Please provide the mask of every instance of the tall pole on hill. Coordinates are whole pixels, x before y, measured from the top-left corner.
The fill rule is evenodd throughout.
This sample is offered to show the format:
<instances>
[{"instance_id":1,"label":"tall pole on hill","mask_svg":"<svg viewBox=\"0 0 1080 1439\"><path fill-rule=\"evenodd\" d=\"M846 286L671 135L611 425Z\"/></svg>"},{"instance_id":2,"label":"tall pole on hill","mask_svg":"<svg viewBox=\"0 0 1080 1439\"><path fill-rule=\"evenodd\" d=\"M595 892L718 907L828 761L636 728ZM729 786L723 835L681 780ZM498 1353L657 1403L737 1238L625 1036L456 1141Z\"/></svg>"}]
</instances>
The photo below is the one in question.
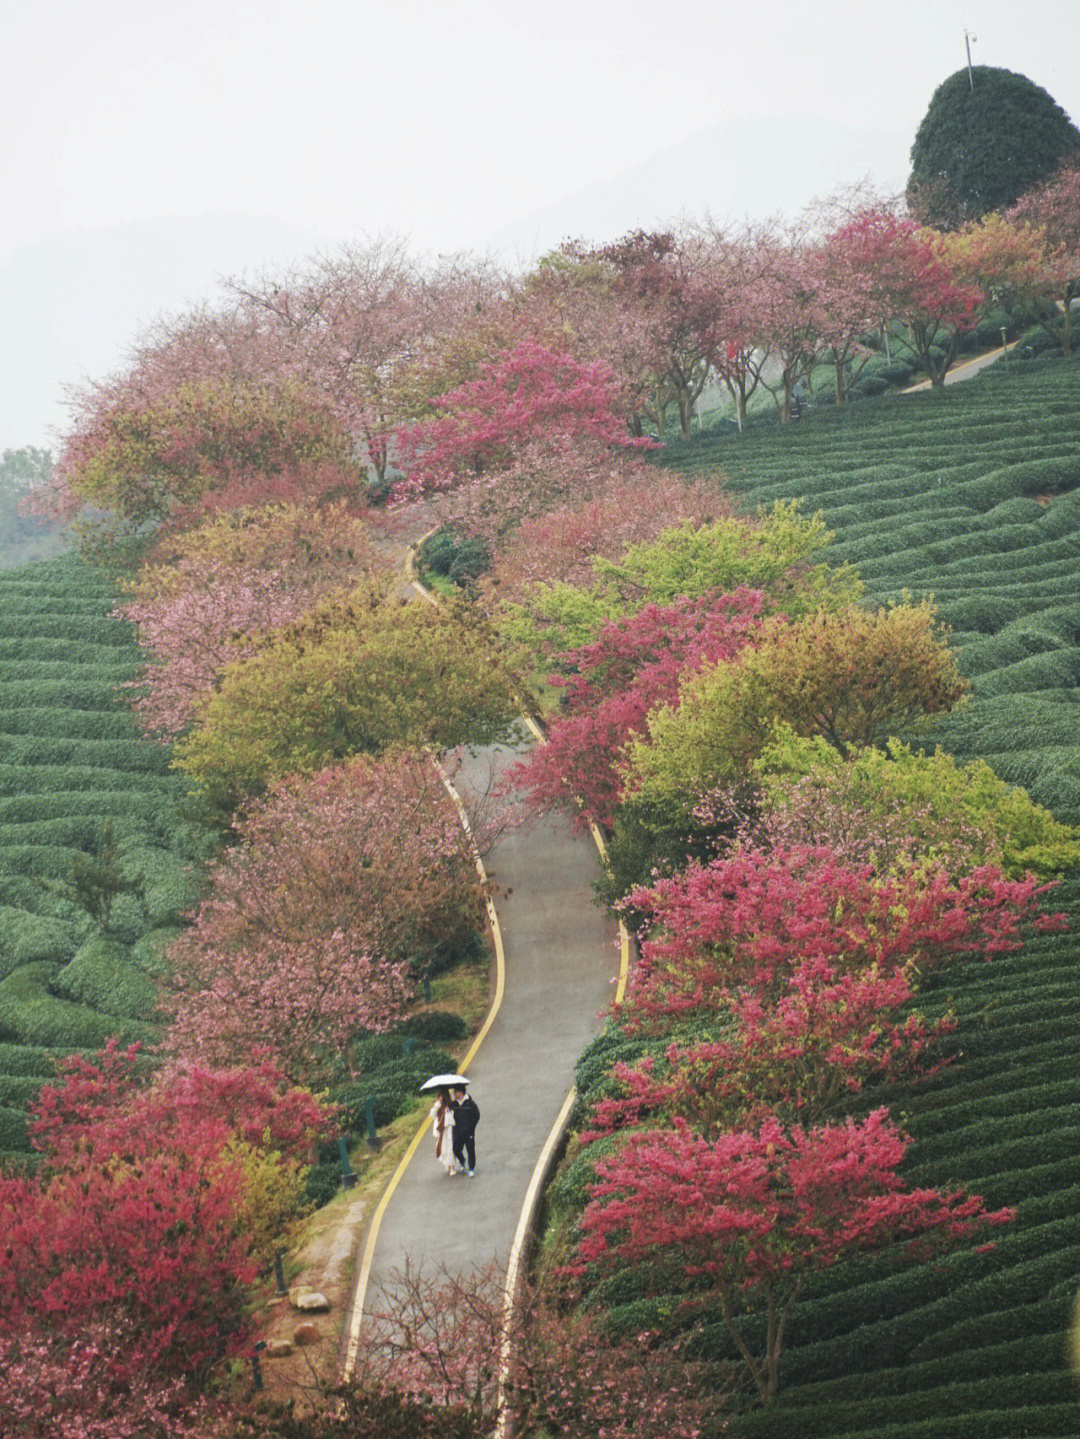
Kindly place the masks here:
<instances>
[{"instance_id":1,"label":"tall pole on hill","mask_svg":"<svg viewBox=\"0 0 1080 1439\"><path fill-rule=\"evenodd\" d=\"M967 66L969 78L969 86L973 92L973 78L971 58L971 42L977 41L977 35L973 34L966 29L964 32L967 61Z\"/></svg>"}]
</instances>

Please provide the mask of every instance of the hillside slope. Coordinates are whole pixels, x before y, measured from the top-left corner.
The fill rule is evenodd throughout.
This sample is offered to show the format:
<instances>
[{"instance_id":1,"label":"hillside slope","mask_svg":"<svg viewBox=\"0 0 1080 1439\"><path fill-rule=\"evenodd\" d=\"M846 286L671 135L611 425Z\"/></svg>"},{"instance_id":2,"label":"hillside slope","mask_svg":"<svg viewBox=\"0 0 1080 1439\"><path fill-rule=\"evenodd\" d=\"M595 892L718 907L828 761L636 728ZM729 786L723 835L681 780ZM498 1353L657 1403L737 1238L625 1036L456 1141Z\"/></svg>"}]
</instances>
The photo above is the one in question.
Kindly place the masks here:
<instances>
[{"instance_id":1,"label":"hillside slope","mask_svg":"<svg viewBox=\"0 0 1080 1439\"><path fill-rule=\"evenodd\" d=\"M1066 1363L1066 1332L1080 1278L1080 997L1077 981L1080 881L1059 889L1055 904L1071 914L1071 933L1038 937L1016 956L939 973L921 992L925 1011L952 1005L959 1019L955 1062L922 1086L866 1091L859 1111L887 1102L916 1137L906 1169L911 1182L981 1192L991 1206L1016 1205L1017 1219L988 1252L961 1251L935 1264L896 1272L885 1258L838 1266L809 1283L794 1313L776 1405L740 1420L739 1432L764 1439L1007 1439L1080 1433L1080 1390ZM1007 373L1000 365L963 387L819 413L788 429L752 427L744 442L722 435L665 451L664 462L688 471L722 470L750 507L793 495L820 510L837 537L828 558L855 562L876 598L934 595L973 683L972 699L933 736L961 759L983 754L1006 779L1023 784L1064 821L1080 817L1080 364L1037 360Z\"/></svg>"},{"instance_id":2,"label":"hillside slope","mask_svg":"<svg viewBox=\"0 0 1080 1439\"><path fill-rule=\"evenodd\" d=\"M213 837L182 818L187 785L169 766L170 750L140 737L120 684L136 675L143 660L130 627L110 617L113 591L102 574L71 555L0 573L0 1152L26 1149L24 1108L65 1052L96 1049L110 1036L150 1042L158 1038L156 975L162 943L175 933L180 912L192 905L200 892L200 859L212 851ZM102 908L110 874L128 887L117 893L106 913ZM81 899L75 875L84 875Z\"/></svg>"}]
</instances>

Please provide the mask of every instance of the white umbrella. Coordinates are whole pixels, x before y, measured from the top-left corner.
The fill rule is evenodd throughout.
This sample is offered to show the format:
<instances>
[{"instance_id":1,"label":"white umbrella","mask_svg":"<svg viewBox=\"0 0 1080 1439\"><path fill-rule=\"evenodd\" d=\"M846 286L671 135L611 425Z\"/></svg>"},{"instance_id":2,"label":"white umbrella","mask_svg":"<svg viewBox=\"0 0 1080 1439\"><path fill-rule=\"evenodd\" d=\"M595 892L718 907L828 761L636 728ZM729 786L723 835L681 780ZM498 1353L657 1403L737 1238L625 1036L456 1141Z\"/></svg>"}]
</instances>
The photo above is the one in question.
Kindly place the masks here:
<instances>
[{"instance_id":1,"label":"white umbrella","mask_svg":"<svg viewBox=\"0 0 1080 1439\"><path fill-rule=\"evenodd\" d=\"M420 1086L420 1092L426 1092L446 1088L466 1087L470 1084L468 1079L458 1074L440 1074L431 1077Z\"/></svg>"}]
</instances>

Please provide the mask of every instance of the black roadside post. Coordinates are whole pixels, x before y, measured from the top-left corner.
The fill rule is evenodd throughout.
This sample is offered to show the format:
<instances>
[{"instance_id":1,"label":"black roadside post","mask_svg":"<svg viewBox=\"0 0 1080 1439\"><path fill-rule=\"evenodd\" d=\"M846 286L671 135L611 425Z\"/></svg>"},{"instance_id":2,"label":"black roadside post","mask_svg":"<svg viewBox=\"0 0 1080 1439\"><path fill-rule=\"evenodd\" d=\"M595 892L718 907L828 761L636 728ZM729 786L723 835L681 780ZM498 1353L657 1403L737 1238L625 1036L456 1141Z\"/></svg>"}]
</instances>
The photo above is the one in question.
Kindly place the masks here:
<instances>
[{"instance_id":1,"label":"black roadside post","mask_svg":"<svg viewBox=\"0 0 1080 1439\"><path fill-rule=\"evenodd\" d=\"M254 1390L259 1391L264 1390L264 1384L260 1360L260 1352L266 1348L266 1341L258 1341L253 1348L251 1356Z\"/></svg>"},{"instance_id":2,"label":"black roadside post","mask_svg":"<svg viewBox=\"0 0 1080 1439\"><path fill-rule=\"evenodd\" d=\"M287 1289L283 1267L283 1251L278 1250L275 1254L274 1261L275 1276L277 1287L277 1294L279 1297L287 1295Z\"/></svg>"},{"instance_id":3,"label":"black roadside post","mask_svg":"<svg viewBox=\"0 0 1080 1439\"><path fill-rule=\"evenodd\" d=\"M379 1146L374 1116L374 1098L368 1098L365 1102L365 1116L367 1132L366 1140L369 1148L378 1150Z\"/></svg>"}]
</instances>

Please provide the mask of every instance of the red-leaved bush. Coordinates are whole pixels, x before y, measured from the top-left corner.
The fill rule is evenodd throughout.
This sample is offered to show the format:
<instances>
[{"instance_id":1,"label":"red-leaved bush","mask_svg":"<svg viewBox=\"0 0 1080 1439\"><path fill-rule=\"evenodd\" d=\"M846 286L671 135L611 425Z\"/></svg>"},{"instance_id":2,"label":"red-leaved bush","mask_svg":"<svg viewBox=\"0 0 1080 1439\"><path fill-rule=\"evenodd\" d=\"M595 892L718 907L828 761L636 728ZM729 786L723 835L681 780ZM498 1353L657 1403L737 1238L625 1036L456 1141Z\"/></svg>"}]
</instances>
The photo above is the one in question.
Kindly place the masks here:
<instances>
[{"instance_id":1,"label":"red-leaved bush","mask_svg":"<svg viewBox=\"0 0 1080 1439\"><path fill-rule=\"evenodd\" d=\"M765 1005L751 989L719 1000L706 1019L718 1038L668 1046L662 1061L647 1056L636 1064L617 1063L612 1074L624 1093L596 1102L588 1139L627 1125L681 1117L705 1135L756 1122L778 1112L791 1113L805 1123L821 1117L842 1094L858 1091L869 1078L896 1080L933 1073L941 1064L919 1067L928 1046L956 1026L949 1017L930 1022L917 1013L898 1013L913 997L912 979L902 968L885 975L875 967L856 973L841 972L820 957L798 962L776 1004ZM646 1021L633 1014L629 1027L638 1028Z\"/></svg>"},{"instance_id":2,"label":"red-leaved bush","mask_svg":"<svg viewBox=\"0 0 1080 1439\"><path fill-rule=\"evenodd\" d=\"M602 362L585 363L564 352L550 349L529 338L481 365L479 376L431 400L439 415L401 427L395 436L407 477L395 486L395 496L403 501L428 491L449 488L465 476L504 465L525 445L569 439L607 446L646 446L651 442L632 438L616 412L617 390L612 374Z\"/></svg>"},{"instance_id":3,"label":"red-leaved bush","mask_svg":"<svg viewBox=\"0 0 1080 1439\"><path fill-rule=\"evenodd\" d=\"M785 993L793 972L806 960L823 960L842 974L877 967L885 977L901 967L924 971L954 956L977 953L986 958L1020 947L1023 921L1030 920L1040 929L1064 927L1064 915L1038 915L1038 899L1054 885L1041 884L1032 876L1009 880L995 866L983 866L952 879L942 870L913 869L894 875L877 876L871 865L845 865L826 847L741 851L632 892L626 903L648 916L653 928L632 982L628 1012L652 1021L715 1005L731 990L750 985L763 1001L774 1003Z\"/></svg>"},{"instance_id":4,"label":"red-leaved bush","mask_svg":"<svg viewBox=\"0 0 1080 1439\"><path fill-rule=\"evenodd\" d=\"M565 690L564 713L550 724L547 745L538 746L514 769L513 779L540 808L554 805L610 825L622 796L621 754L628 740L644 732L648 714L659 705L677 703L681 678L707 664L730 659L758 634L764 601L762 593L742 587L733 594L711 594L666 605L650 603L632 615L603 623L598 640L558 656L563 673L550 679Z\"/></svg>"},{"instance_id":5,"label":"red-leaved bush","mask_svg":"<svg viewBox=\"0 0 1080 1439\"><path fill-rule=\"evenodd\" d=\"M775 1395L785 1325L805 1276L859 1252L901 1245L915 1257L964 1238L982 1225L1008 1222L1013 1210L987 1212L980 1197L925 1189L908 1189L897 1171L910 1142L880 1108L863 1120L809 1128L784 1126L775 1118L707 1140L678 1120L671 1127L634 1133L612 1156L597 1161L597 1179L581 1221L578 1267L671 1258L689 1277L704 1276L735 1345L749 1367L763 1401ZM762 1303L768 1316L765 1343L755 1353L737 1323L741 1309Z\"/></svg>"},{"instance_id":6,"label":"red-leaved bush","mask_svg":"<svg viewBox=\"0 0 1080 1439\"><path fill-rule=\"evenodd\" d=\"M76 1057L64 1062L61 1084L44 1088L30 1129L42 1163L33 1177L0 1177L0 1223L4 1261L0 1269L0 1339L28 1354L56 1342L74 1346L105 1337L114 1346L104 1359L109 1383L135 1381L149 1385L150 1399L170 1380L202 1375L245 1342L251 1326L245 1291L259 1268L242 1140L272 1169L293 1172L314 1139L329 1134L334 1115L310 1094L292 1089L272 1064L218 1074L199 1066L168 1072L147 1088L136 1080L136 1047L122 1052L113 1041L95 1063Z\"/></svg>"}]
</instances>

